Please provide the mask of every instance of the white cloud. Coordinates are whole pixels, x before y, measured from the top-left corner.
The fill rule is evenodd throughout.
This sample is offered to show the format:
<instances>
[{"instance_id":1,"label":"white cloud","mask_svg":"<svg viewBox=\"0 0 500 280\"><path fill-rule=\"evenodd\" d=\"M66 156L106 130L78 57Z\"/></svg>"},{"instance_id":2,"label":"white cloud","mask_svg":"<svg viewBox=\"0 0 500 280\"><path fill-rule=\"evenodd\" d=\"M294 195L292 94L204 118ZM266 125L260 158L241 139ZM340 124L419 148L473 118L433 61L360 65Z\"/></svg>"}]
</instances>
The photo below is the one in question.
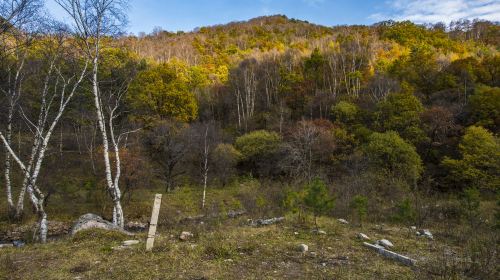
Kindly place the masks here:
<instances>
[{"instance_id":1,"label":"white cloud","mask_svg":"<svg viewBox=\"0 0 500 280\"><path fill-rule=\"evenodd\" d=\"M449 22L461 19L473 19L478 18L493 21L500 21L500 0L389 0L387 3L392 12L388 13L377 13L370 15L371 19L378 21L389 19L400 20L410 20L414 22L421 23Z\"/></svg>"}]
</instances>

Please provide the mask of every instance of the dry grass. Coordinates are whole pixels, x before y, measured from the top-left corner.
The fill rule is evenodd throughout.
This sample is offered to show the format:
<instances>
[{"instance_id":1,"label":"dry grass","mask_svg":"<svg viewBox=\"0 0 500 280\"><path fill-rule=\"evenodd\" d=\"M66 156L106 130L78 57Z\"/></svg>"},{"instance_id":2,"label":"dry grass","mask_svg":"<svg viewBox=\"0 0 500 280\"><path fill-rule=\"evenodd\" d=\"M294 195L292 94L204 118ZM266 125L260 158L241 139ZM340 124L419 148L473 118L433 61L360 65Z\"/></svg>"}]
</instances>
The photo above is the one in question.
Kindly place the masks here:
<instances>
[{"instance_id":1,"label":"dry grass","mask_svg":"<svg viewBox=\"0 0 500 280\"><path fill-rule=\"evenodd\" d=\"M311 227L298 224L295 216L287 216L283 224L255 228L248 226L247 219L273 215L273 210L261 212L255 211L235 219L220 216L195 222L178 223L183 216L202 214L197 206L199 195L196 189L185 189L163 196L160 224L154 250L150 252L145 251L145 232L134 237L144 242L125 250L114 250L122 241L131 238L119 234L100 231L85 232L73 237L66 237L44 244L29 244L25 247L0 249L0 279L469 279L498 279L498 235L493 230L484 228L476 229L474 234L462 224L432 224L428 227L435 236L435 240L424 239L397 226L365 223L363 228L341 224L333 217L323 217L319 219L320 228L328 233L324 235L312 233ZM256 199L248 195L247 186L237 186L240 188L213 190L209 191L210 211L217 211L221 213L245 204L250 205ZM374 240L385 238L393 242L395 246L394 251L407 255L417 260L417 267L411 268L384 258L363 246L361 241L355 237L358 232L364 232ZM126 208L129 219L145 220L149 214L153 195L149 192L136 197ZM186 243L177 239L181 231L191 231L195 236ZM303 254L296 249L302 243L309 245L309 252ZM57 219L55 208L51 217ZM0 227L8 226L5 221ZM246 197L239 191L244 190Z\"/></svg>"}]
</instances>

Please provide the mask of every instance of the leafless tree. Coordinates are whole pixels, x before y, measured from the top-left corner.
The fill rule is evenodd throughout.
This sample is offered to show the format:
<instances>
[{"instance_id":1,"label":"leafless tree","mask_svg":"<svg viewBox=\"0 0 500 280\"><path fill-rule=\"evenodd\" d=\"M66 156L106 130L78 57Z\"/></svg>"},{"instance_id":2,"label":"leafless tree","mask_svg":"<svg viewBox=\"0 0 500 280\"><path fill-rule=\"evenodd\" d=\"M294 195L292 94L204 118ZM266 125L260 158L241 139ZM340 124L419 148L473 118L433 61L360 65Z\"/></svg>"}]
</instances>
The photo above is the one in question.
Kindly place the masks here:
<instances>
[{"instance_id":1,"label":"leafless tree","mask_svg":"<svg viewBox=\"0 0 500 280\"><path fill-rule=\"evenodd\" d=\"M202 205L201 209L205 208L206 202L207 187L209 179L209 172L212 173L213 165L213 152L219 141L220 137L220 131L213 121L208 122L202 122L191 125L191 145L190 149L192 158L190 159L198 168L199 177L203 186Z\"/></svg>"},{"instance_id":2,"label":"leafless tree","mask_svg":"<svg viewBox=\"0 0 500 280\"><path fill-rule=\"evenodd\" d=\"M254 116L257 92L257 77L256 73L257 61L254 59L243 61L234 73L233 86L235 94L235 99L237 107L238 123L239 129L243 128L245 132L248 131L248 125L252 117Z\"/></svg>"},{"instance_id":3,"label":"leafless tree","mask_svg":"<svg viewBox=\"0 0 500 280\"><path fill-rule=\"evenodd\" d=\"M147 132L144 138L145 145L151 153L150 155L153 160L159 165L162 172L161 176L165 178L166 184L166 192L171 191L175 186L177 176L184 174L186 172L178 168L179 164L184 158L188 150L191 138L188 132L188 126L182 123L173 121L164 121L156 125Z\"/></svg>"}]
</instances>

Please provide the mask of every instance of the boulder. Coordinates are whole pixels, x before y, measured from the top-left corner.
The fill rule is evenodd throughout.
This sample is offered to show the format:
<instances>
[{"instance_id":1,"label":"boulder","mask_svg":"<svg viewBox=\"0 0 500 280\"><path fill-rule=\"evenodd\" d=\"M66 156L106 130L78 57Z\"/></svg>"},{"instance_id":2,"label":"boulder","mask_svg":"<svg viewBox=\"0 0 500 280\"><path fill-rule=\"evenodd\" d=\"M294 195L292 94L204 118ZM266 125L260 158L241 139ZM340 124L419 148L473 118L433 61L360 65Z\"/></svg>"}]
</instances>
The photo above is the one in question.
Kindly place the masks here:
<instances>
[{"instance_id":1,"label":"boulder","mask_svg":"<svg viewBox=\"0 0 500 280\"><path fill-rule=\"evenodd\" d=\"M179 239L182 241L186 241L193 237L194 235L190 232L184 231L180 234Z\"/></svg>"},{"instance_id":2,"label":"boulder","mask_svg":"<svg viewBox=\"0 0 500 280\"><path fill-rule=\"evenodd\" d=\"M13 247L13 244L11 243L6 243L4 244L0 244L0 248L4 248Z\"/></svg>"},{"instance_id":3,"label":"boulder","mask_svg":"<svg viewBox=\"0 0 500 280\"><path fill-rule=\"evenodd\" d=\"M370 239L366 234L362 233L358 233L357 236L359 239L364 240L370 240Z\"/></svg>"},{"instance_id":4,"label":"boulder","mask_svg":"<svg viewBox=\"0 0 500 280\"><path fill-rule=\"evenodd\" d=\"M298 250L303 253L306 253L308 250L308 245L304 244L300 244L298 247Z\"/></svg>"},{"instance_id":5,"label":"boulder","mask_svg":"<svg viewBox=\"0 0 500 280\"><path fill-rule=\"evenodd\" d=\"M88 214L82 215L75 223L72 228L71 233L73 235L82 230L91 229L100 229L114 231L118 231L127 235L134 235L127 231L95 214L89 213Z\"/></svg>"},{"instance_id":6,"label":"boulder","mask_svg":"<svg viewBox=\"0 0 500 280\"><path fill-rule=\"evenodd\" d=\"M383 239L379 240L375 243L385 248L391 248L395 246L388 240L386 239Z\"/></svg>"}]
</instances>

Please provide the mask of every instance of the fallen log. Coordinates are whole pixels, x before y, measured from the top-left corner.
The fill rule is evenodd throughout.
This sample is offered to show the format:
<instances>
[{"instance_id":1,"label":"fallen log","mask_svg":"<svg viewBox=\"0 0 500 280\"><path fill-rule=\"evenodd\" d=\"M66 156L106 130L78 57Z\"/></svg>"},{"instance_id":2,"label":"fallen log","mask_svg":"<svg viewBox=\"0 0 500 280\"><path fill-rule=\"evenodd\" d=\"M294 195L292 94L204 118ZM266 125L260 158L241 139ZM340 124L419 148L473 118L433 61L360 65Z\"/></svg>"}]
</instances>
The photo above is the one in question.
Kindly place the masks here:
<instances>
[{"instance_id":1,"label":"fallen log","mask_svg":"<svg viewBox=\"0 0 500 280\"><path fill-rule=\"evenodd\" d=\"M388 258L395 260L409 266L413 266L416 265L416 260L410 258L406 256L390 251L379 245L377 245L371 244L367 242L363 242L364 245L376 251L381 255Z\"/></svg>"}]
</instances>

